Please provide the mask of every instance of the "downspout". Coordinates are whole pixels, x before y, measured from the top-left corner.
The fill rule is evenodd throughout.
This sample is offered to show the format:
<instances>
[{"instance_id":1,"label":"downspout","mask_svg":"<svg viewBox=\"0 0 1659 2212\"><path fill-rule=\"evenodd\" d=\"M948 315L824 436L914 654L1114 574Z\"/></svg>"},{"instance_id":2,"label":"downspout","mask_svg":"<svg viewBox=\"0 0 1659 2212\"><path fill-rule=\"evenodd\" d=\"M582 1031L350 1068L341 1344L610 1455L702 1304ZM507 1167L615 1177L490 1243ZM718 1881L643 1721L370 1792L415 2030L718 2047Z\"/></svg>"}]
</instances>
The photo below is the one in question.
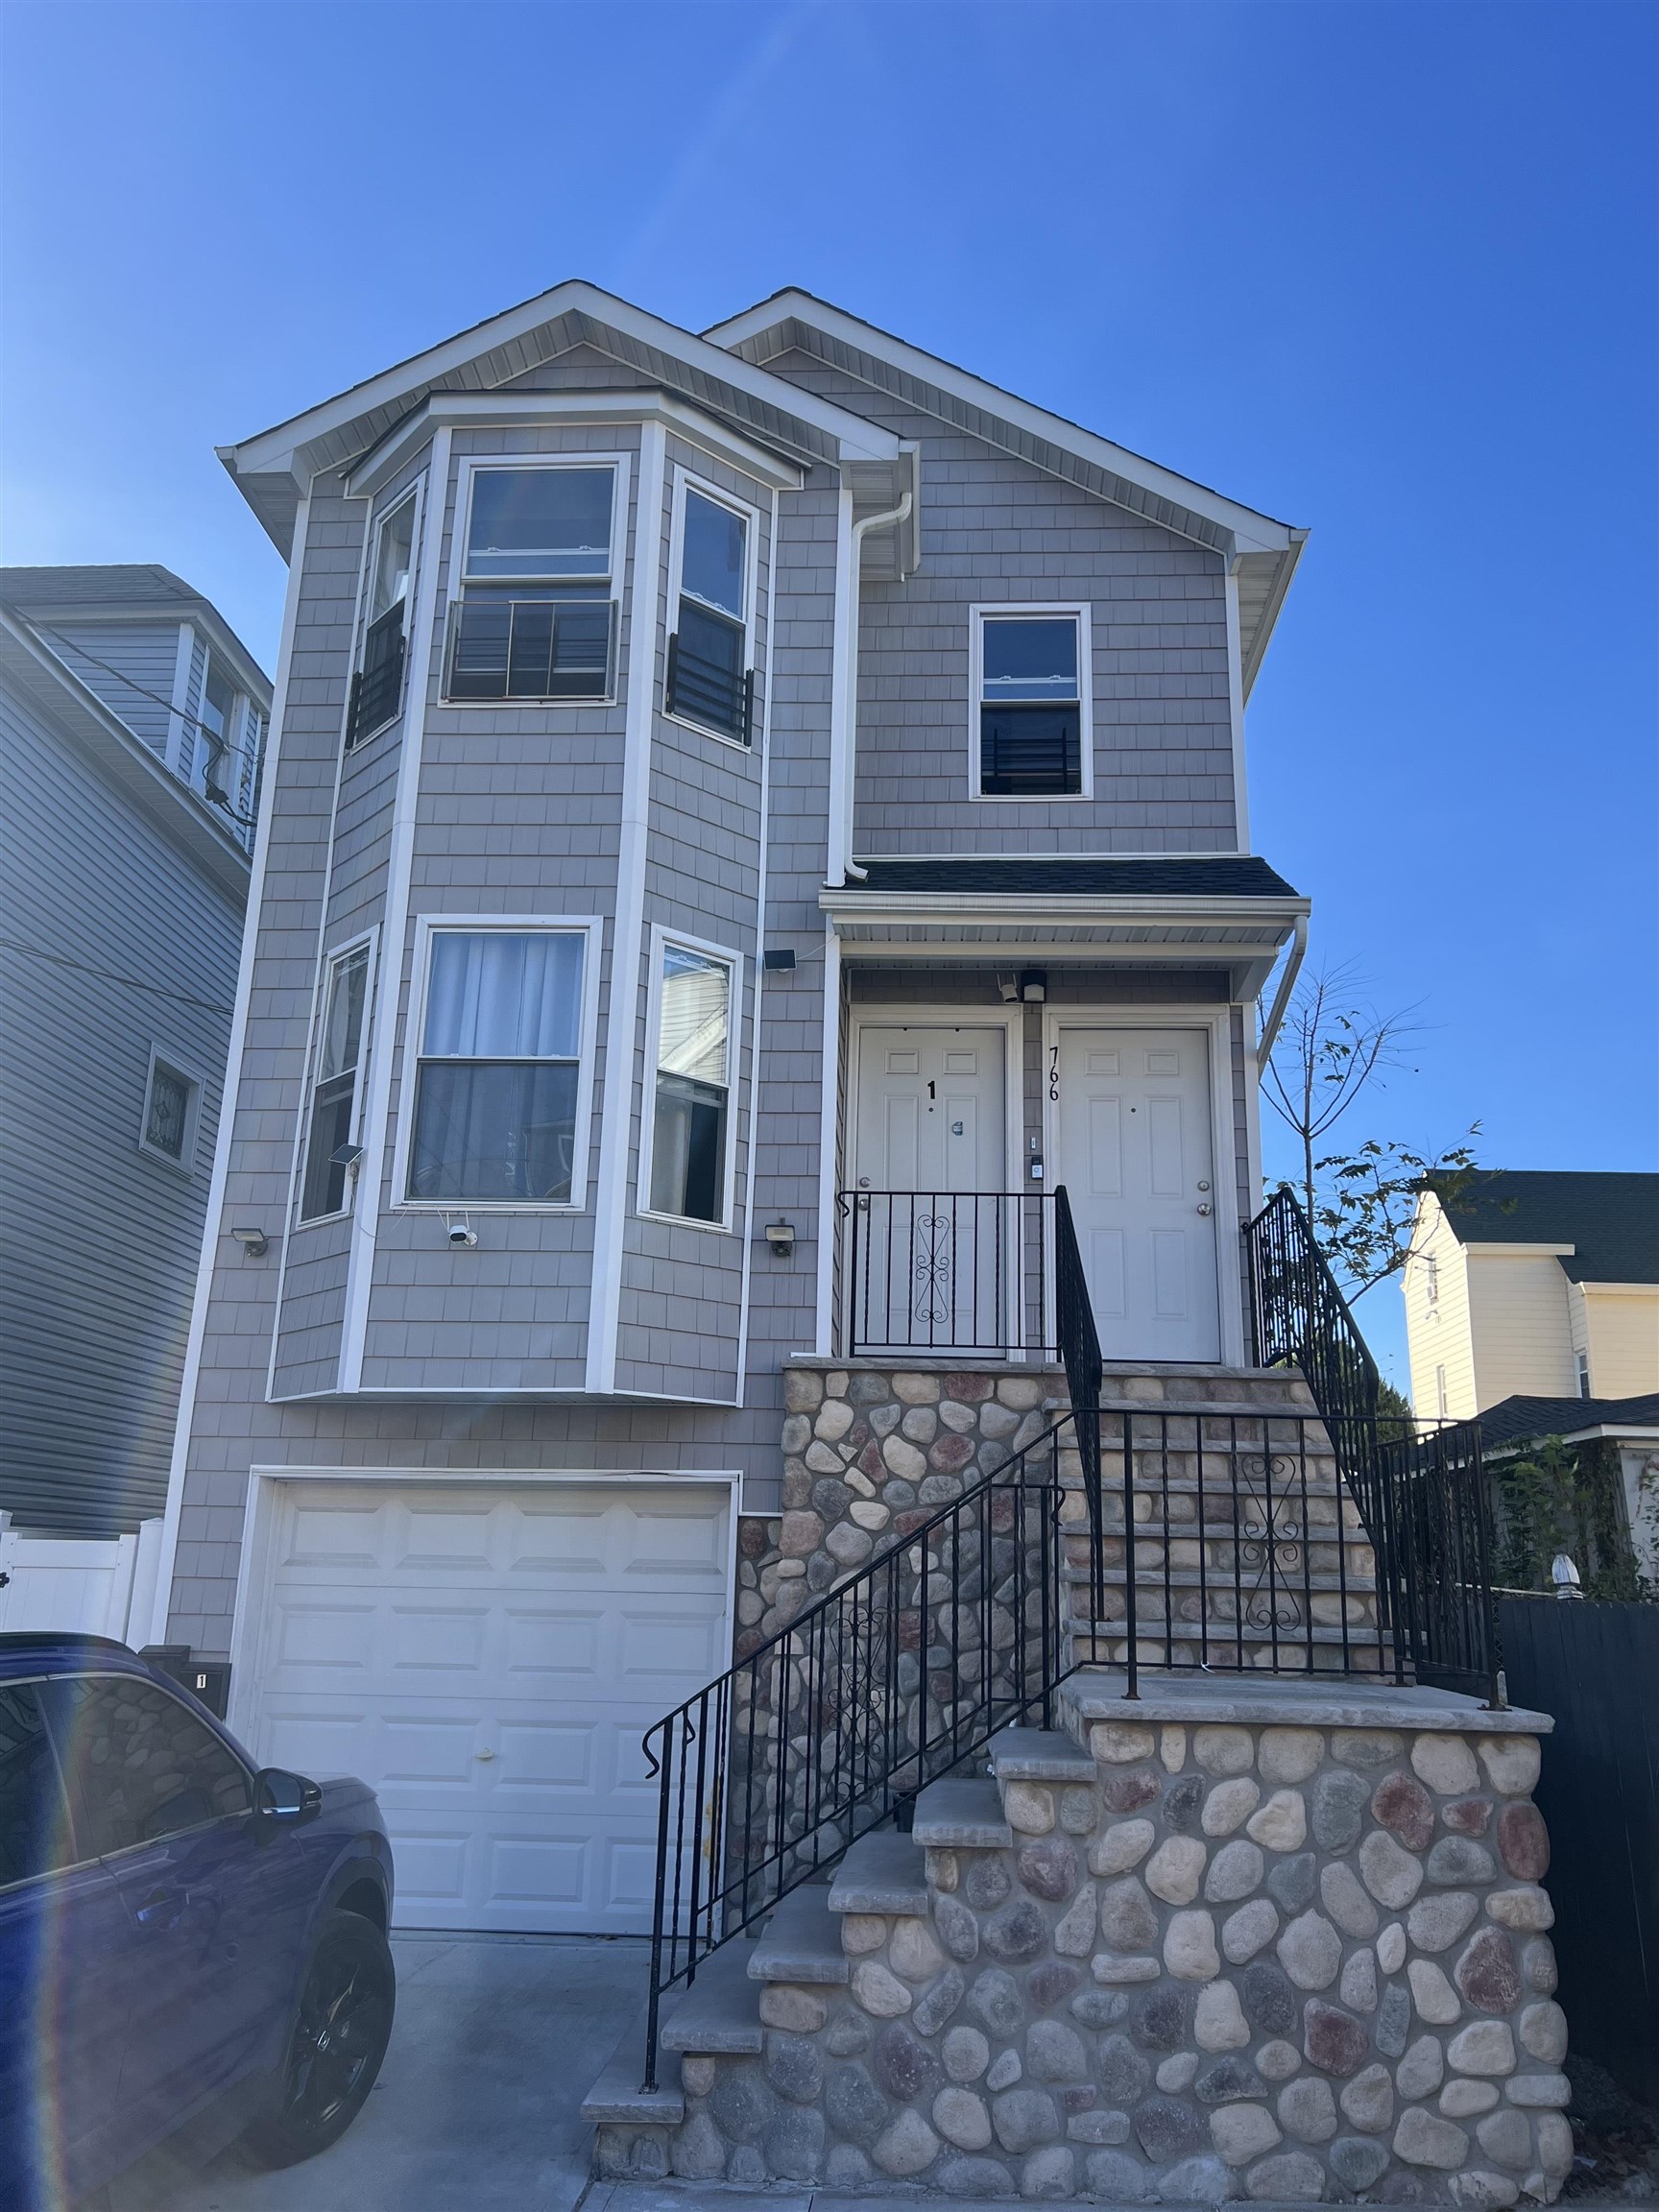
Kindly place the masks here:
<instances>
[{"instance_id":1,"label":"downspout","mask_svg":"<svg viewBox=\"0 0 1659 2212\"><path fill-rule=\"evenodd\" d=\"M1263 1022L1257 1045L1258 1067L1266 1063L1281 1025L1306 952L1308 934L1308 916L1296 918L1292 941L1274 998Z\"/></svg>"},{"instance_id":2,"label":"downspout","mask_svg":"<svg viewBox=\"0 0 1659 2212\"><path fill-rule=\"evenodd\" d=\"M842 728L839 765L842 781L837 824L840 834L840 852L831 855L831 876L838 858L843 883L850 877L863 881L868 872L851 860L855 780L856 717L859 637L857 598L861 569L861 546L865 534L874 529L902 525L911 513L914 493L906 492L894 509L867 517L853 525L850 585L850 604L847 613L849 635L847 677L842 688Z\"/></svg>"}]
</instances>

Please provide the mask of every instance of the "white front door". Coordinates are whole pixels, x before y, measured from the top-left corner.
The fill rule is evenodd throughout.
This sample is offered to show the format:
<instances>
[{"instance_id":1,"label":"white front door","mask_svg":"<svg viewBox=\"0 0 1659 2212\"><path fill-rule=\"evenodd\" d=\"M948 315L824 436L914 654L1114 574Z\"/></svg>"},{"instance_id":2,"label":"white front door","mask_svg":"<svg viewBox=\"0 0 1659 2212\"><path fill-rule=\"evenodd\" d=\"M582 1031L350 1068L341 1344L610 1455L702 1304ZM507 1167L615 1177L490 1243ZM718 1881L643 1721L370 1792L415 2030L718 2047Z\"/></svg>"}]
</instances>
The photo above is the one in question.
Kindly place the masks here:
<instances>
[{"instance_id":1,"label":"white front door","mask_svg":"<svg viewBox=\"0 0 1659 2212\"><path fill-rule=\"evenodd\" d=\"M1220 1356L1210 1051L1207 1030L1089 1028L1060 1027L1049 1089L1058 1089L1054 1181L1067 1187L1103 1354L1108 1359L1219 1360Z\"/></svg>"},{"instance_id":2,"label":"white front door","mask_svg":"<svg viewBox=\"0 0 1659 2212\"><path fill-rule=\"evenodd\" d=\"M858 1352L1000 1349L1006 1344L1015 1306L1011 1274L1014 1231L1005 1203L1005 1035L999 1028L902 1024L860 1027L853 1154L854 1198L844 1252L850 1317Z\"/></svg>"},{"instance_id":3,"label":"white front door","mask_svg":"<svg viewBox=\"0 0 1659 2212\"><path fill-rule=\"evenodd\" d=\"M257 1718L249 1732L259 1759L317 1777L355 1774L376 1789L396 1857L396 1920L406 1927L637 1934L651 1929L658 1800L640 1747L643 1730L726 1668L729 1491L711 1484L463 1486L299 1480L280 1483L260 1635Z\"/></svg>"}]
</instances>

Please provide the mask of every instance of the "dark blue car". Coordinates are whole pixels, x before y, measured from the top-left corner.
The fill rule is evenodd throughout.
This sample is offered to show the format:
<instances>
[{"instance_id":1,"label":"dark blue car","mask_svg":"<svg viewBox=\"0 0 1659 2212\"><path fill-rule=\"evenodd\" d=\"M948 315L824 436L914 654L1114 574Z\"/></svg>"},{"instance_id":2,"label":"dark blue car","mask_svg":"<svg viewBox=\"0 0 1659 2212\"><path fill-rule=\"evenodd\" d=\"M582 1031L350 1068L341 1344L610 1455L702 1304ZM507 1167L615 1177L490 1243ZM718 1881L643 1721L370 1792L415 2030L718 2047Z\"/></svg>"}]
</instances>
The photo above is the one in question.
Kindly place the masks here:
<instances>
[{"instance_id":1,"label":"dark blue car","mask_svg":"<svg viewBox=\"0 0 1659 2212\"><path fill-rule=\"evenodd\" d=\"M258 1770L228 1731L171 1678L121 1645L97 1637L0 1635L0 2200L10 2212L55 2212L100 2186L162 2138L214 2107L267 2163L286 2165L327 2147L349 2127L374 2083L391 2032L396 1987L387 1937L394 1884L391 1851L373 1791L358 1782L315 1783L281 1769Z\"/></svg>"}]
</instances>

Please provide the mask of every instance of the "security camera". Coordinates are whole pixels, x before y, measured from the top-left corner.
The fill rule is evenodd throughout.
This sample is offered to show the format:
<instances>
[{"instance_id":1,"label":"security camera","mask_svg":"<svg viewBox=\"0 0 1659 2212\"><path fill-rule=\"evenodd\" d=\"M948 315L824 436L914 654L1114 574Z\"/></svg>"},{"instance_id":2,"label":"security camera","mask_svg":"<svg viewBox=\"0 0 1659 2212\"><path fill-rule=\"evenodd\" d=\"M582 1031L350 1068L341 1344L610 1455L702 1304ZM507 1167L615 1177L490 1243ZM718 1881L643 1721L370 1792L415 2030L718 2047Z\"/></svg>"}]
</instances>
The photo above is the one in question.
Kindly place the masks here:
<instances>
[{"instance_id":1,"label":"security camera","mask_svg":"<svg viewBox=\"0 0 1659 2212\"><path fill-rule=\"evenodd\" d=\"M447 1240L450 1246L455 1248L471 1247L477 1245L477 1234L465 1224L453 1224L447 1228Z\"/></svg>"}]
</instances>

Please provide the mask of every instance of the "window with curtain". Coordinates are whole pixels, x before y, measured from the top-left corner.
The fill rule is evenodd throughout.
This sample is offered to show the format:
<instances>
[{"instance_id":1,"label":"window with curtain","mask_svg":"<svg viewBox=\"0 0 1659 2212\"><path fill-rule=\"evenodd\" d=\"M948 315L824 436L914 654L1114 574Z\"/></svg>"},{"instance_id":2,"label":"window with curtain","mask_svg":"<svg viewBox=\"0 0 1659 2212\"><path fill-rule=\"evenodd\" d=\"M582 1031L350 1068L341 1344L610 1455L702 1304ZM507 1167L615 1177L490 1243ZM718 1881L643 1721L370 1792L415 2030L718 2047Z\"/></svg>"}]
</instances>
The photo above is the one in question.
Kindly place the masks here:
<instances>
[{"instance_id":1,"label":"window with curtain","mask_svg":"<svg viewBox=\"0 0 1659 2212\"><path fill-rule=\"evenodd\" d=\"M430 937L427 991L418 1065L408 1195L411 1199L484 1204L565 1204L571 1200L575 1151L585 934L575 930L469 931L440 929Z\"/></svg>"},{"instance_id":2,"label":"window with curtain","mask_svg":"<svg viewBox=\"0 0 1659 2212\"><path fill-rule=\"evenodd\" d=\"M725 1219L729 1118L732 968L728 962L671 943L662 949L659 992L658 1044L650 1181L651 1211L701 1222L721 1223Z\"/></svg>"},{"instance_id":3,"label":"window with curtain","mask_svg":"<svg viewBox=\"0 0 1659 2212\"><path fill-rule=\"evenodd\" d=\"M330 964L325 984L313 1081L300 1212L301 1222L336 1214L345 1209L349 1149L353 1140L358 1071L363 1043L369 970L369 948L361 945Z\"/></svg>"}]
</instances>

